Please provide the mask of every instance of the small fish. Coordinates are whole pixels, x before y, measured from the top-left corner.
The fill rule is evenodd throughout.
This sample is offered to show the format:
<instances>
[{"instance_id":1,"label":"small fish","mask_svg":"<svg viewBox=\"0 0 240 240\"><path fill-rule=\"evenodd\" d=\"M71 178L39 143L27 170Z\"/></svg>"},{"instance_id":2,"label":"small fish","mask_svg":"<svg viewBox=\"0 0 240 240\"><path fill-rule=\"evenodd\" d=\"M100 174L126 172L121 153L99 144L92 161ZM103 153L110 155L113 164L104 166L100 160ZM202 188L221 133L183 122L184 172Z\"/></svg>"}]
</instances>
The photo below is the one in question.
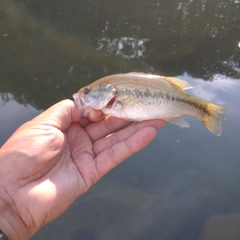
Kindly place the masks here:
<instances>
[{"instance_id":1,"label":"small fish","mask_svg":"<svg viewBox=\"0 0 240 240\"><path fill-rule=\"evenodd\" d=\"M111 75L104 77L96 81L91 84L80 89L77 93L73 94L73 97L78 108L82 109L82 115L87 117L89 112L93 109L102 110L102 112L108 115L133 121L140 121L152 119L162 119L182 127L189 127L189 125L182 117L182 115L190 115L200 120L210 132L218 136L222 134L221 121L224 118L221 114L225 114L229 111L226 107L203 101L184 92L183 90L192 88L191 84L183 80L175 78L142 73L133 72L131 73Z\"/></svg>"}]
</instances>

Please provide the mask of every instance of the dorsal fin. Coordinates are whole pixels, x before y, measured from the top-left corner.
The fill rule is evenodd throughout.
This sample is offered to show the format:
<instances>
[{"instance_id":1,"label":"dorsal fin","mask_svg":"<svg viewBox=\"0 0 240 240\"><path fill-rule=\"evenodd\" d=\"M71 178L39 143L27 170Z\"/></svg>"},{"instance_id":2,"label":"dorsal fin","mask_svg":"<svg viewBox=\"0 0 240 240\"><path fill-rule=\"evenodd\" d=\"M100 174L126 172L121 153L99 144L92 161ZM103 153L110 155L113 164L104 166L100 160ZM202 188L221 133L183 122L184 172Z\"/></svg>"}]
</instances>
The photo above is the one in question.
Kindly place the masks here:
<instances>
[{"instance_id":1,"label":"dorsal fin","mask_svg":"<svg viewBox=\"0 0 240 240\"><path fill-rule=\"evenodd\" d=\"M184 90L192 88L192 85L188 82L187 81L172 77L163 77L163 79L171 83L182 90Z\"/></svg>"},{"instance_id":2,"label":"dorsal fin","mask_svg":"<svg viewBox=\"0 0 240 240\"><path fill-rule=\"evenodd\" d=\"M145 73L137 72L129 72L131 73L126 73L123 75L127 75L131 76L132 75L136 77L136 76L143 77L148 76L146 77L156 78L160 77L160 78L169 82L179 89L182 90L184 90L192 88L192 85L188 82L184 80L172 77L168 77L156 75L149 74Z\"/></svg>"}]
</instances>

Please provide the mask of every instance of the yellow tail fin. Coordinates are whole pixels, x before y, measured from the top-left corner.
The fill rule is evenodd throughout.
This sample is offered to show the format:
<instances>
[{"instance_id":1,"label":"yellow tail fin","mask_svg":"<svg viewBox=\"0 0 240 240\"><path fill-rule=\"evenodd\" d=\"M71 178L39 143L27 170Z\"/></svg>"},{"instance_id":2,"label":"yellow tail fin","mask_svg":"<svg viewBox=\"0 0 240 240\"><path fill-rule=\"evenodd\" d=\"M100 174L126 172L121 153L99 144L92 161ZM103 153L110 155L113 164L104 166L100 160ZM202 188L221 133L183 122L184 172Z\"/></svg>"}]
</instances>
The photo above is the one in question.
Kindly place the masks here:
<instances>
[{"instance_id":1,"label":"yellow tail fin","mask_svg":"<svg viewBox=\"0 0 240 240\"><path fill-rule=\"evenodd\" d=\"M204 117L202 121L206 128L210 131L215 135L220 136L222 132L221 122L224 117L222 114L224 114L228 113L228 109L226 107L210 103L207 103L207 109L210 114L206 114Z\"/></svg>"}]
</instances>

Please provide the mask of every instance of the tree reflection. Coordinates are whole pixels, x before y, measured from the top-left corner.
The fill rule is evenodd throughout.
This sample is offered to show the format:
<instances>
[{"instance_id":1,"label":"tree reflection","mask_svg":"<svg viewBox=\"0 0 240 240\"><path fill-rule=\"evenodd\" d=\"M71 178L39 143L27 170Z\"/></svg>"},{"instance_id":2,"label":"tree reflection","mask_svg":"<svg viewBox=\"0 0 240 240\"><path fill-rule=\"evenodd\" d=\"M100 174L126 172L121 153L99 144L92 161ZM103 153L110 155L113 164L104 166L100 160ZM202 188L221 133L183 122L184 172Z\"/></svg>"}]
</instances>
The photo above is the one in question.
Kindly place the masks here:
<instances>
[{"instance_id":1,"label":"tree reflection","mask_svg":"<svg viewBox=\"0 0 240 240\"><path fill-rule=\"evenodd\" d=\"M62 0L57 2L46 0L39 1L35 0L20 1L16 0L1 0L0 6L0 92L5 101L9 101L7 93L11 93L19 103L31 105L39 109L44 109L58 100L65 98L71 98L72 93L82 86L103 76L114 73L133 71L149 72L172 76L187 73L193 77L210 80L214 74L221 74L231 77L240 78L239 15L240 2L232 0L220 2L216 0L187 1L165 0L135 1L81 1L77 2L73 0L67 2Z\"/></svg>"}]
</instances>

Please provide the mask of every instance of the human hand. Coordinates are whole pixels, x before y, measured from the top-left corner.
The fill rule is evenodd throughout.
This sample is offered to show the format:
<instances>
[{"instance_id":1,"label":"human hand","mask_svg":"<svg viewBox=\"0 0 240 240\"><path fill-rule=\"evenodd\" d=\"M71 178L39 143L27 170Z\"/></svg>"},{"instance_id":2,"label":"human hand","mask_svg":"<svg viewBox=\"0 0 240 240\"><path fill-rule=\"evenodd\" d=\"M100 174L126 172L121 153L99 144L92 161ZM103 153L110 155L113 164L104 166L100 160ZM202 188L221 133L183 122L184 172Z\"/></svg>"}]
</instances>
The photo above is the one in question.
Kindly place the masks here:
<instances>
[{"instance_id":1,"label":"human hand","mask_svg":"<svg viewBox=\"0 0 240 240\"><path fill-rule=\"evenodd\" d=\"M32 120L22 125L0 149L0 228L8 235L11 240L20 239L27 239L31 236L43 226L57 217L66 210L77 197L85 192L104 175L119 164L151 142L155 136L158 129L164 126L165 122L161 120L156 120L146 121L134 124L127 121L111 117L106 117L100 112L92 112L88 119L81 119L79 110L75 105L73 101L65 100L56 104Z\"/></svg>"}]
</instances>

